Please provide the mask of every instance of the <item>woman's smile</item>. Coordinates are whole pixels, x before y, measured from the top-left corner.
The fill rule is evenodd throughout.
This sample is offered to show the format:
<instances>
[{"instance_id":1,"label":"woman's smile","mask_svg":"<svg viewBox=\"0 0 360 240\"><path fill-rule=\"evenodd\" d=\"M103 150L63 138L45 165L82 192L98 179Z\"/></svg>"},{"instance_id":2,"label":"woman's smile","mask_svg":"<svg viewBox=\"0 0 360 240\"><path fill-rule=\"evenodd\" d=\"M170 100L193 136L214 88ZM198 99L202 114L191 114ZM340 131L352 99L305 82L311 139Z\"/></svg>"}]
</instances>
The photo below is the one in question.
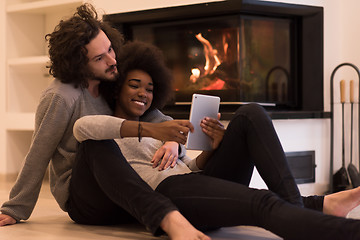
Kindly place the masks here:
<instances>
[{"instance_id":1,"label":"woman's smile","mask_svg":"<svg viewBox=\"0 0 360 240\"><path fill-rule=\"evenodd\" d=\"M145 106L146 104L146 102L137 100L133 100L135 103L141 106Z\"/></svg>"}]
</instances>

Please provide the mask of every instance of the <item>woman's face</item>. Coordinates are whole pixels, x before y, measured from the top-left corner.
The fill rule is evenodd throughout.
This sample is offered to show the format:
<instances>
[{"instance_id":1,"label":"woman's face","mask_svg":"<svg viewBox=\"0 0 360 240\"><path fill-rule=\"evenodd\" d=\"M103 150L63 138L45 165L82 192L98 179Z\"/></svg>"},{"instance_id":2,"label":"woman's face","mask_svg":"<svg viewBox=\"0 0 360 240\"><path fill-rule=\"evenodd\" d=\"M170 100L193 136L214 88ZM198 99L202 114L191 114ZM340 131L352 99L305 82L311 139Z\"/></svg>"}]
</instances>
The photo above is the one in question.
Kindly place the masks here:
<instances>
[{"instance_id":1,"label":"woman's face","mask_svg":"<svg viewBox=\"0 0 360 240\"><path fill-rule=\"evenodd\" d=\"M141 70L132 70L128 72L128 73L121 89L118 96L117 101L115 112L115 116L126 119L131 120L138 120L140 116L141 116L150 108L153 98L153 88L154 88L152 79L149 74Z\"/></svg>"}]
</instances>

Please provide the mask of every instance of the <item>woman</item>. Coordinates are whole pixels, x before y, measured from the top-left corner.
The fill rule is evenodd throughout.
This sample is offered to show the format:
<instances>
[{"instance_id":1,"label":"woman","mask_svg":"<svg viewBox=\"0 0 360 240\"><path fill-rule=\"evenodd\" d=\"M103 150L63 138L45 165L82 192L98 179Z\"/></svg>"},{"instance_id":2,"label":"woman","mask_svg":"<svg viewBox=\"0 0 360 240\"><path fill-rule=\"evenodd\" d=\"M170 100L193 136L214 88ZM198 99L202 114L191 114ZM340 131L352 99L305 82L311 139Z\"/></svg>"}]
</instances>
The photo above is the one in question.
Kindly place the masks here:
<instances>
[{"instance_id":1,"label":"woman","mask_svg":"<svg viewBox=\"0 0 360 240\"><path fill-rule=\"evenodd\" d=\"M134 42L124 46L120 70L122 77L116 92L114 107L116 116L87 116L77 121L74 127L74 135L85 147L84 155L102 155L106 158L105 149L101 141L84 141L88 139L100 140L107 139L115 139L123 155L137 173L155 190L171 199L187 219L197 228L216 228L228 226L245 225L260 226L286 239L360 239L360 221L336 216L344 216L353 208L359 204L360 188L324 197L301 197L292 175L287 165L286 158L271 121L262 107L255 104L246 105L239 108L225 131L218 119L205 118L201 123L202 130L212 138L213 151L203 152L194 160L189 159L181 148L174 144L173 152L180 151L176 166L159 171L154 167L153 156L164 144L158 140L163 133L173 131L171 124L180 122L170 121L160 129L156 123L140 122L140 118L152 115L154 107L160 107L164 102L163 93L170 92L169 80L158 76L159 71L153 71L153 66L161 56L159 51L151 45ZM248 187L254 166L255 165L270 190L252 189ZM193 131L193 127L187 121L183 121L183 135L178 142L184 144L188 131ZM161 68L165 69L165 65L161 63Z\"/></svg>"}]
</instances>

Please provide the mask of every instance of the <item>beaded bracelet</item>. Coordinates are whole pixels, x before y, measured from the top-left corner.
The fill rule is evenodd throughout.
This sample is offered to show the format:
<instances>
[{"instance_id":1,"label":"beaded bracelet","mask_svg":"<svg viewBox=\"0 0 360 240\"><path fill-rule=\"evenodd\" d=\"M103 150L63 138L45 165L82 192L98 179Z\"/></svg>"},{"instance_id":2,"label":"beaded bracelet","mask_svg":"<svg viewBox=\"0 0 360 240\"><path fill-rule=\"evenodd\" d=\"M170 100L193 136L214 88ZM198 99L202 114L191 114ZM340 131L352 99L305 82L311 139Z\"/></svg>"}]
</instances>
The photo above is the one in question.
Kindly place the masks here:
<instances>
[{"instance_id":1,"label":"beaded bracelet","mask_svg":"<svg viewBox=\"0 0 360 240\"><path fill-rule=\"evenodd\" d=\"M142 136L141 137L142 130L142 126L140 122L138 124L138 141L141 142Z\"/></svg>"}]
</instances>

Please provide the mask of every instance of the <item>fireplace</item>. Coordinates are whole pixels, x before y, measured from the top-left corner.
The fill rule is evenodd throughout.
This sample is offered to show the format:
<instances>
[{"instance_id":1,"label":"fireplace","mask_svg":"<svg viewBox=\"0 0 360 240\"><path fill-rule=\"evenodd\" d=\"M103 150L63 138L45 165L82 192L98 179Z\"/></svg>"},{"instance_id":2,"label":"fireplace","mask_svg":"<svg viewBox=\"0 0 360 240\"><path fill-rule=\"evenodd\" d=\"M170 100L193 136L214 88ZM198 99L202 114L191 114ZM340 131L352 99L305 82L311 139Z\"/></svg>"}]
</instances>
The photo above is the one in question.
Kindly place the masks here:
<instances>
[{"instance_id":1,"label":"fireplace","mask_svg":"<svg viewBox=\"0 0 360 240\"><path fill-rule=\"evenodd\" d=\"M257 102L272 112L323 112L323 8L309 6L249 0L230 0L224 1L115 14L105 15L104 19L110 22L122 32L127 40L140 40L155 44L164 52L168 67L172 70L174 78L174 99L168 103L164 110L175 117L185 117L189 111L192 93L215 95L221 97L221 104L220 111L224 114L232 113L239 105L250 102Z\"/></svg>"}]
</instances>

